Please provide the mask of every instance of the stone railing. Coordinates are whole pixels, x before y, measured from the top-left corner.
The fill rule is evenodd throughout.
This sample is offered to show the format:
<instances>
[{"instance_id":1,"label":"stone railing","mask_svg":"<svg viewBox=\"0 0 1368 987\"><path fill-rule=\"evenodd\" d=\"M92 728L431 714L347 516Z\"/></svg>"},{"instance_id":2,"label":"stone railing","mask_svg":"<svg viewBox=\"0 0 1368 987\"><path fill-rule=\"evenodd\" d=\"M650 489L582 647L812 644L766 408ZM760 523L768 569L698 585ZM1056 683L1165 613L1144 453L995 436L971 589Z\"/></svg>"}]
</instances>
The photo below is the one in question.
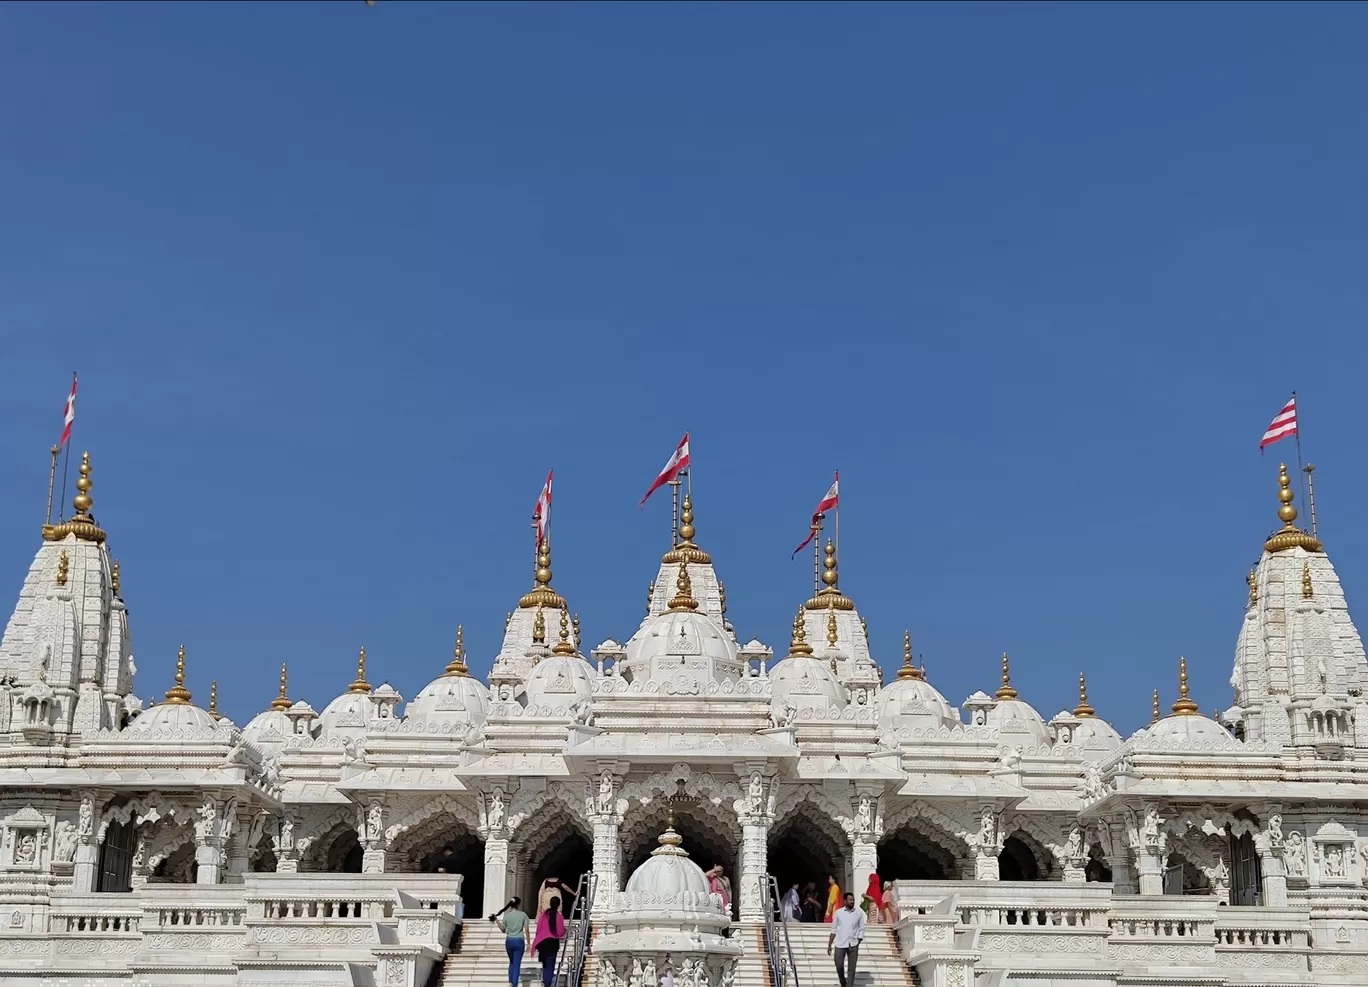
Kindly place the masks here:
<instances>
[{"instance_id":1,"label":"stone railing","mask_svg":"<svg viewBox=\"0 0 1368 987\"><path fill-rule=\"evenodd\" d=\"M52 961L57 964L81 967L120 969L139 949L142 939L139 929L143 911L133 895L56 893L52 896L48 919L49 939Z\"/></svg>"},{"instance_id":2,"label":"stone railing","mask_svg":"<svg viewBox=\"0 0 1368 987\"><path fill-rule=\"evenodd\" d=\"M1108 929L1107 918L1112 906L1112 885L1099 883L1075 884L1023 882L898 881L894 887L895 903L901 920L920 914L930 914L944 900L953 898L955 916L961 924L973 927L1003 926Z\"/></svg>"},{"instance_id":3,"label":"stone railing","mask_svg":"<svg viewBox=\"0 0 1368 987\"><path fill-rule=\"evenodd\" d=\"M1223 968L1258 970L1273 969L1292 972L1307 972L1310 968L1310 910L1297 908L1249 907L1218 907L1214 931L1216 943L1215 951L1218 965Z\"/></svg>"},{"instance_id":4,"label":"stone railing","mask_svg":"<svg viewBox=\"0 0 1368 987\"><path fill-rule=\"evenodd\" d=\"M1217 901L1213 896L1162 896L1130 896L1114 899L1109 920L1112 933L1109 948L1111 958L1117 962L1159 966L1215 965Z\"/></svg>"},{"instance_id":5,"label":"stone railing","mask_svg":"<svg viewBox=\"0 0 1368 987\"><path fill-rule=\"evenodd\" d=\"M186 955L195 955L205 967L227 967L244 945L246 909L244 884L224 884L220 885L148 885L141 891L143 944L139 966L154 966L166 962L177 962Z\"/></svg>"}]
</instances>

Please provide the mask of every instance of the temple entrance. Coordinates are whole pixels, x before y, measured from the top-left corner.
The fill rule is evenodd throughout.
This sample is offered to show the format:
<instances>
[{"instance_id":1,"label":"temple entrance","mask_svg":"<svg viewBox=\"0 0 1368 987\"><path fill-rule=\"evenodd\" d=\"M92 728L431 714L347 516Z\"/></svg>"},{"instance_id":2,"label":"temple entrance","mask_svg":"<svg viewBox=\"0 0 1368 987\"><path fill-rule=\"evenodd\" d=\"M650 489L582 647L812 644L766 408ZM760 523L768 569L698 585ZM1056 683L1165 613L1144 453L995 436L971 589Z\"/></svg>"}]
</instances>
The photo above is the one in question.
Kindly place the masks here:
<instances>
[{"instance_id":1,"label":"temple entrance","mask_svg":"<svg viewBox=\"0 0 1368 987\"><path fill-rule=\"evenodd\" d=\"M430 851L421 854L416 862L418 871L426 873L442 873L462 875L461 896L467 911L480 909L483 903L484 875L484 844L475 834L462 832L456 834Z\"/></svg>"},{"instance_id":2,"label":"temple entrance","mask_svg":"<svg viewBox=\"0 0 1368 987\"><path fill-rule=\"evenodd\" d=\"M1095 844L1090 848L1088 861L1085 867L1085 878L1087 882L1113 882L1113 872L1107 861L1100 845Z\"/></svg>"},{"instance_id":3,"label":"temple entrance","mask_svg":"<svg viewBox=\"0 0 1368 987\"><path fill-rule=\"evenodd\" d=\"M835 877L844 889L849 879L845 871L845 858L840 849L844 840L837 826L830 818L807 802L801 802L795 811L773 826L768 845L768 869L778 883L781 896L795 883L801 891L810 883L816 886L819 899L825 902L828 875Z\"/></svg>"},{"instance_id":4,"label":"temple entrance","mask_svg":"<svg viewBox=\"0 0 1368 987\"><path fill-rule=\"evenodd\" d=\"M1252 838L1247 832L1237 837L1232 834L1229 839L1229 856L1232 863L1231 869L1230 904L1236 906L1254 906L1259 904L1261 896L1261 867L1256 848Z\"/></svg>"},{"instance_id":5,"label":"temple entrance","mask_svg":"<svg viewBox=\"0 0 1368 987\"><path fill-rule=\"evenodd\" d=\"M739 833L734 814L701 800L687 799L662 800L640 807L625 820L620 835L624 849L620 879L624 886L631 874L644 863L659 845L658 839L673 817L673 827L682 839L682 847L696 864L706 871L716 864L721 865L732 886L732 912L736 915L736 902L740 895L738 883L739 853Z\"/></svg>"},{"instance_id":6,"label":"temple entrance","mask_svg":"<svg viewBox=\"0 0 1368 987\"><path fill-rule=\"evenodd\" d=\"M1048 857L1043 849L1032 839L1023 833L1018 832L1006 838L998 858L999 866L999 879L1003 881L1040 881L1049 879Z\"/></svg>"},{"instance_id":7,"label":"temple entrance","mask_svg":"<svg viewBox=\"0 0 1368 987\"><path fill-rule=\"evenodd\" d=\"M463 819L449 811L441 809L418 819L392 839L385 869L397 871L458 874L463 877L461 892L465 914L474 915L482 911L484 903L485 855L484 844L473 827L473 819ZM400 824L409 825L407 819Z\"/></svg>"},{"instance_id":8,"label":"temple entrance","mask_svg":"<svg viewBox=\"0 0 1368 987\"><path fill-rule=\"evenodd\" d=\"M955 856L949 849L909 823L886 837L878 844L878 874L882 882L913 880L956 880L960 878Z\"/></svg>"},{"instance_id":9,"label":"temple entrance","mask_svg":"<svg viewBox=\"0 0 1368 987\"><path fill-rule=\"evenodd\" d=\"M104 842L101 847L96 891L116 893L131 891L131 878L132 856L136 824L131 820L124 823L115 822L108 827Z\"/></svg>"},{"instance_id":10,"label":"temple entrance","mask_svg":"<svg viewBox=\"0 0 1368 987\"><path fill-rule=\"evenodd\" d=\"M591 841L576 829L571 828L559 833L553 840L549 840L538 858L528 860L528 872L532 879L524 897L525 907L529 914L536 914L541 886L549 878L557 878L573 892L578 892L578 885L581 877L593 869L593 850ZM573 898L567 894L561 894L561 913L569 917L574 904Z\"/></svg>"}]
</instances>

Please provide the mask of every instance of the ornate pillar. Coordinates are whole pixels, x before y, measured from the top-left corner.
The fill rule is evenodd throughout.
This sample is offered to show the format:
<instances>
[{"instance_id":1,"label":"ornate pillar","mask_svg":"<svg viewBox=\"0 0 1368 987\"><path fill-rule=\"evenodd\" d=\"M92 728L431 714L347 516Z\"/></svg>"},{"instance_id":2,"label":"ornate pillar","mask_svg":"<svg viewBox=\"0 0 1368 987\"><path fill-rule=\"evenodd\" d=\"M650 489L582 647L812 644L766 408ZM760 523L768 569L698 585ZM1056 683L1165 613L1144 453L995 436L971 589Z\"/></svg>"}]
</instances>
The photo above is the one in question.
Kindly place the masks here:
<instances>
[{"instance_id":1,"label":"ornate pillar","mask_svg":"<svg viewBox=\"0 0 1368 987\"><path fill-rule=\"evenodd\" d=\"M773 779L767 782L759 771L753 771L747 785L747 793L734 805L742 831L742 842L736 884L734 891L737 900L738 915L741 921L762 921L765 916L767 892L762 883L768 871L768 833L772 821Z\"/></svg>"},{"instance_id":2,"label":"ornate pillar","mask_svg":"<svg viewBox=\"0 0 1368 987\"><path fill-rule=\"evenodd\" d=\"M1123 810L1128 843L1136 858L1139 895L1156 896L1163 894L1164 871L1167 860L1167 833L1161 830L1162 821L1157 806L1152 803L1147 803L1142 807L1143 819L1138 821L1134 811L1127 807Z\"/></svg>"},{"instance_id":3,"label":"ornate pillar","mask_svg":"<svg viewBox=\"0 0 1368 987\"><path fill-rule=\"evenodd\" d=\"M876 831L881 828L877 823L878 807L877 796L871 793L863 793L852 800L851 860L852 882L850 890L854 892L858 904L871 876L877 872L877 854Z\"/></svg>"},{"instance_id":4,"label":"ornate pillar","mask_svg":"<svg viewBox=\"0 0 1368 987\"><path fill-rule=\"evenodd\" d=\"M503 790L496 787L493 792L481 798L481 822L479 832L485 843L484 902L484 915L493 914L503 907L510 895L509 886L509 866L510 854L509 841L506 825L506 805Z\"/></svg>"},{"instance_id":5,"label":"ornate pillar","mask_svg":"<svg viewBox=\"0 0 1368 987\"><path fill-rule=\"evenodd\" d=\"M303 849L297 845L295 837L296 820L287 811L280 819L277 827L278 831L272 840L276 858L276 873L298 873L299 855Z\"/></svg>"},{"instance_id":6,"label":"ornate pillar","mask_svg":"<svg viewBox=\"0 0 1368 987\"><path fill-rule=\"evenodd\" d=\"M1286 907L1288 900L1287 867L1284 858L1285 843L1282 827L1282 807L1276 804L1268 810L1265 830L1254 836L1254 845L1259 857L1262 892L1261 904L1267 907Z\"/></svg>"},{"instance_id":7,"label":"ornate pillar","mask_svg":"<svg viewBox=\"0 0 1368 987\"><path fill-rule=\"evenodd\" d=\"M975 849L974 868L974 880L979 881L1000 881L999 855L1002 851L1004 839L1001 829L999 815L994 805L983 805L980 810L980 831L970 839Z\"/></svg>"},{"instance_id":8,"label":"ornate pillar","mask_svg":"<svg viewBox=\"0 0 1368 987\"><path fill-rule=\"evenodd\" d=\"M231 799L221 807L212 797L207 797L197 811L197 818L194 824L196 873L195 884L217 884L221 881L225 856L223 850L224 843L234 830L236 819L236 801Z\"/></svg>"},{"instance_id":9,"label":"ornate pillar","mask_svg":"<svg viewBox=\"0 0 1368 987\"><path fill-rule=\"evenodd\" d=\"M1062 867L1064 884L1079 884L1086 883L1087 848L1080 825L1074 823L1065 842L1055 853Z\"/></svg>"},{"instance_id":10,"label":"ornate pillar","mask_svg":"<svg viewBox=\"0 0 1368 987\"><path fill-rule=\"evenodd\" d=\"M621 890L620 862L622 849L620 845L619 829L623 807L617 798L618 780L606 769L601 775L597 791L586 799L588 812L593 828L593 849L592 868L598 879L597 894L592 904L591 916L600 916L609 906L614 894Z\"/></svg>"},{"instance_id":11,"label":"ornate pillar","mask_svg":"<svg viewBox=\"0 0 1368 987\"><path fill-rule=\"evenodd\" d=\"M386 852L385 825L386 809L381 799L371 799L359 822L358 829L363 845L363 857L362 872L369 874L385 873L386 868Z\"/></svg>"},{"instance_id":12,"label":"ornate pillar","mask_svg":"<svg viewBox=\"0 0 1368 987\"><path fill-rule=\"evenodd\" d=\"M97 805L92 793L82 792L77 827L78 843L74 854L73 889L74 893L93 893L96 889L100 847L97 842L96 833L100 830Z\"/></svg>"},{"instance_id":13,"label":"ornate pillar","mask_svg":"<svg viewBox=\"0 0 1368 987\"><path fill-rule=\"evenodd\" d=\"M252 823L245 813L239 813L227 843L226 864L226 873L229 879L235 883L241 883L244 874L249 870L250 849L249 845Z\"/></svg>"}]
</instances>

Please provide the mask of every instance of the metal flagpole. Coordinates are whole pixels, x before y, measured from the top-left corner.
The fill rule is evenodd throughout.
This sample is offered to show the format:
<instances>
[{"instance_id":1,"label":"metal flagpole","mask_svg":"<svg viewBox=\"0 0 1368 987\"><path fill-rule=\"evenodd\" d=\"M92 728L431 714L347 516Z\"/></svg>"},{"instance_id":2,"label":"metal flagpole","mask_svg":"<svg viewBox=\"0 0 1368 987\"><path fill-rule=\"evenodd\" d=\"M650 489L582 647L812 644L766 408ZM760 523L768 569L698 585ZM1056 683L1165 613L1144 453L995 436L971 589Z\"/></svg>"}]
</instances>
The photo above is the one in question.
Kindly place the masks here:
<instances>
[{"instance_id":1,"label":"metal flagpole","mask_svg":"<svg viewBox=\"0 0 1368 987\"><path fill-rule=\"evenodd\" d=\"M50 452L51 458L49 484L47 496L47 507L45 524L51 526L51 512L53 500L55 480L55 474L60 447L50 447Z\"/></svg>"},{"instance_id":2,"label":"metal flagpole","mask_svg":"<svg viewBox=\"0 0 1368 987\"><path fill-rule=\"evenodd\" d=\"M679 489L681 481L676 473L676 477L668 482L672 490L672 522L671 543L672 549L678 546L679 512Z\"/></svg>"},{"instance_id":3,"label":"metal flagpole","mask_svg":"<svg viewBox=\"0 0 1368 987\"><path fill-rule=\"evenodd\" d=\"M1299 473L1303 471L1300 437L1302 424L1300 404L1296 399L1298 393L1294 390L1292 394L1296 426L1294 434L1297 452ZM1304 506L1307 500L1305 476L1304 471L1301 483L1302 502Z\"/></svg>"},{"instance_id":4,"label":"metal flagpole","mask_svg":"<svg viewBox=\"0 0 1368 987\"><path fill-rule=\"evenodd\" d=\"M835 551L838 558L840 553L839 529L840 504L838 500L834 510L835 515L833 524L834 542ZM839 476L839 471L836 471L836 475Z\"/></svg>"},{"instance_id":5,"label":"metal flagpole","mask_svg":"<svg viewBox=\"0 0 1368 987\"><path fill-rule=\"evenodd\" d=\"M68 438L63 457L63 484L61 498L59 505L59 521L64 520L64 512L66 499L69 457L71 442Z\"/></svg>"},{"instance_id":6,"label":"metal flagpole","mask_svg":"<svg viewBox=\"0 0 1368 987\"><path fill-rule=\"evenodd\" d=\"M814 592L821 590L820 575L821 543L820 534L822 530L822 525L825 515L819 512L815 515L811 527L813 534L814 568Z\"/></svg>"},{"instance_id":7,"label":"metal flagpole","mask_svg":"<svg viewBox=\"0 0 1368 987\"><path fill-rule=\"evenodd\" d=\"M1307 491L1307 501L1309 509L1311 532L1313 538L1317 538L1317 524L1314 500L1313 473L1316 466L1308 463L1303 469Z\"/></svg>"}]
</instances>

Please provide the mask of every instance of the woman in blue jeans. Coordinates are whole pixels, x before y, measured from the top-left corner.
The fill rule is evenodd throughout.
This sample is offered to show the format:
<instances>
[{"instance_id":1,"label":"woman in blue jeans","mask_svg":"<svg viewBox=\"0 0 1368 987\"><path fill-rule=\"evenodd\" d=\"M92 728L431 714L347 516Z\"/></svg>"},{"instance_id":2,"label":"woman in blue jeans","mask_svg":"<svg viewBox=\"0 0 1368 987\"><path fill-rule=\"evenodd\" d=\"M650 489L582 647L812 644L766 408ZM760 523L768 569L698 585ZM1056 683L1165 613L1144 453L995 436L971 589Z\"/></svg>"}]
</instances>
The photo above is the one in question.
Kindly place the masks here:
<instances>
[{"instance_id":1,"label":"woman in blue jeans","mask_svg":"<svg viewBox=\"0 0 1368 987\"><path fill-rule=\"evenodd\" d=\"M506 936L505 945L509 960L509 979L510 987L518 987L520 976L520 968L526 945L525 935L528 917L520 908L520 898L514 896L500 912L490 917Z\"/></svg>"}]
</instances>

